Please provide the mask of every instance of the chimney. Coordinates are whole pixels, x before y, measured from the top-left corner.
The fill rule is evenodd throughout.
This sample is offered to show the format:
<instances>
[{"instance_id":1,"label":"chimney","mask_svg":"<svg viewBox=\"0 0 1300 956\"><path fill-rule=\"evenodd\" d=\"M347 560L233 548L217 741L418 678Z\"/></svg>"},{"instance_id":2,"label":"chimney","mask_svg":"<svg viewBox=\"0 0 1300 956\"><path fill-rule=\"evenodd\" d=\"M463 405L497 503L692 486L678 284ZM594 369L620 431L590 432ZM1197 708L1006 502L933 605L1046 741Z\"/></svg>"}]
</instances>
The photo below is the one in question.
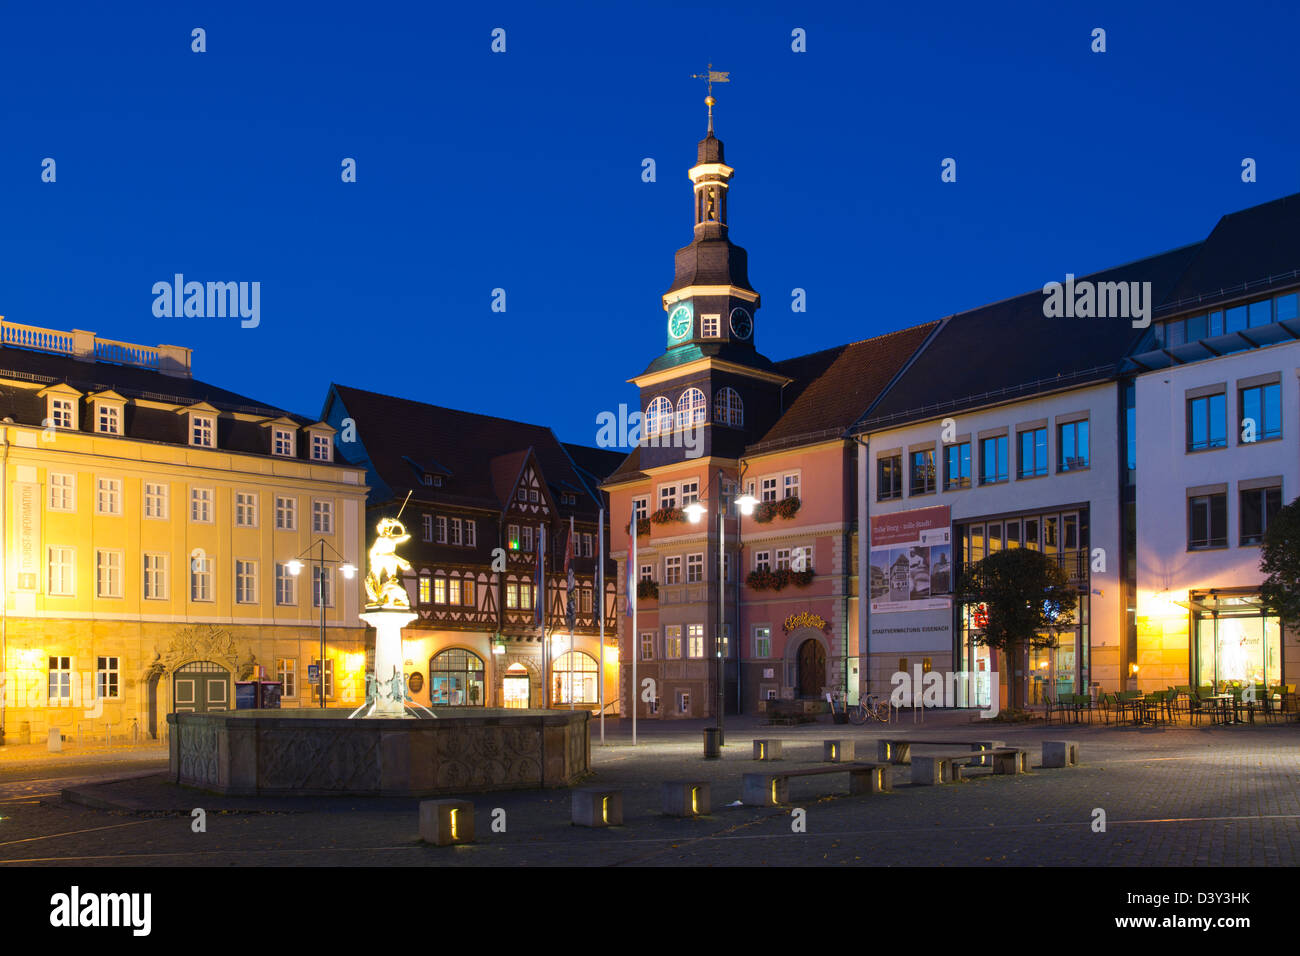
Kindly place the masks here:
<instances>
[{"instance_id":1,"label":"chimney","mask_svg":"<svg viewBox=\"0 0 1300 956\"><path fill-rule=\"evenodd\" d=\"M159 345L157 349L159 357L159 371L169 376L181 378L192 378L191 362L192 350L186 347L167 345Z\"/></svg>"}]
</instances>

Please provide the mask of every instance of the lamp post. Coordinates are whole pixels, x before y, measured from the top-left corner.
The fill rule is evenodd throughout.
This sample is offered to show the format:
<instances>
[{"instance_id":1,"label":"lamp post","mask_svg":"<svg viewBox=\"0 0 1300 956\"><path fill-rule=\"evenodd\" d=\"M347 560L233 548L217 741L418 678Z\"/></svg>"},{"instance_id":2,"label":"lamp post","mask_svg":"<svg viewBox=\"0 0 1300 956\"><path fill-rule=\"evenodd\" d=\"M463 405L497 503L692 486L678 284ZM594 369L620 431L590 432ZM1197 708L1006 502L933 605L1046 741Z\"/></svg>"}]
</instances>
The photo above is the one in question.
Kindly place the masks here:
<instances>
[{"instance_id":1,"label":"lamp post","mask_svg":"<svg viewBox=\"0 0 1300 956\"><path fill-rule=\"evenodd\" d=\"M343 555L325 540L321 538L287 563L288 570L295 578L299 576L304 566L302 558L319 547L319 556L314 559L318 567L317 579L319 583L320 617L319 686L319 697L321 710L326 707L325 680L326 656L326 608L325 575L326 564L338 563L340 572L347 581L354 577L357 568L346 560ZM326 558L326 547L337 556L338 561Z\"/></svg>"},{"instance_id":2,"label":"lamp post","mask_svg":"<svg viewBox=\"0 0 1300 956\"><path fill-rule=\"evenodd\" d=\"M741 515L751 515L757 501L752 495L738 494L729 503L723 491L723 474L721 470L717 474L718 524L718 610L715 628L714 649L716 664L716 720L719 746L723 745L725 680L723 645L723 632L725 628L725 522L732 502L736 505ZM699 525L707 511L706 507L697 501L683 508L691 522Z\"/></svg>"}]
</instances>

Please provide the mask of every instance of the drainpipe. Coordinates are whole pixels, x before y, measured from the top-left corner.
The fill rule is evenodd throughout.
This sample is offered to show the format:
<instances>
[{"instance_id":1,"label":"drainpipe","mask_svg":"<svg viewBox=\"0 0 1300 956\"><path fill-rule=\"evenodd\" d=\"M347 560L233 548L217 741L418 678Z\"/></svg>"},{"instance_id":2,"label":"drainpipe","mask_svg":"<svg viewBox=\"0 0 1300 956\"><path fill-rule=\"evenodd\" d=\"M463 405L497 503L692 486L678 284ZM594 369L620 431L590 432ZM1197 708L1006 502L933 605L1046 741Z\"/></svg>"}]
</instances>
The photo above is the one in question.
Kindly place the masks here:
<instances>
[{"instance_id":1,"label":"drainpipe","mask_svg":"<svg viewBox=\"0 0 1300 956\"><path fill-rule=\"evenodd\" d=\"M5 701L7 697L8 666L7 649L7 608L8 592L7 559L8 542L7 537L7 489L8 485L7 462L9 447L7 427L0 427L0 582L4 583L0 586L0 747L4 744L6 727ZM5 425L11 422L11 418L5 418Z\"/></svg>"},{"instance_id":2,"label":"drainpipe","mask_svg":"<svg viewBox=\"0 0 1300 956\"><path fill-rule=\"evenodd\" d=\"M868 476L869 472L869 442L858 435L852 435L857 447L857 510L858 550L857 570L858 578L858 627L859 699L863 688L862 680L866 679L866 691L870 693L870 645L869 632L871 579L870 574L870 521Z\"/></svg>"}]
</instances>

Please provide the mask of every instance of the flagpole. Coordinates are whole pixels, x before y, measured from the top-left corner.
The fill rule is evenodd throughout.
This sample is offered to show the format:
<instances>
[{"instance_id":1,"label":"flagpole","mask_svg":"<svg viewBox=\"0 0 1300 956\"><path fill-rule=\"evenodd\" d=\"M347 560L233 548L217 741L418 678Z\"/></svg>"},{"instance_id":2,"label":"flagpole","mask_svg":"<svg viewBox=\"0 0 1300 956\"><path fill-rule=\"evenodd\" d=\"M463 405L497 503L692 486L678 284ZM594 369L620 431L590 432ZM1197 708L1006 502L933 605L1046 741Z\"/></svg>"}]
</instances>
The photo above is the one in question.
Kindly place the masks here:
<instances>
[{"instance_id":1,"label":"flagpole","mask_svg":"<svg viewBox=\"0 0 1300 956\"><path fill-rule=\"evenodd\" d=\"M634 503L629 528L630 540L627 572L628 588L628 599L632 606L631 627L629 647L632 658L632 675L630 701L632 720L632 745L637 745L637 698L638 694L637 671L637 662L639 655L639 641L637 617L637 587L639 580L633 576L639 574L636 568L636 540L637 524L636 509Z\"/></svg>"},{"instance_id":2,"label":"flagpole","mask_svg":"<svg viewBox=\"0 0 1300 956\"><path fill-rule=\"evenodd\" d=\"M598 683L600 714L600 734L601 744L605 744L604 653L605 606L604 601L604 511L603 506L599 509L598 528L597 569L597 586L600 621L599 674Z\"/></svg>"},{"instance_id":3,"label":"flagpole","mask_svg":"<svg viewBox=\"0 0 1300 956\"><path fill-rule=\"evenodd\" d=\"M571 606L575 599L574 576L572 561L575 551L574 534L574 516L570 515L570 531L568 549L567 588L567 602ZM573 656L575 639L574 634L575 627L571 622L569 626L570 648L569 656L570 658L568 695L570 696L570 705L571 713L575 708L573 689L573 669L576 660Z\"/></svg>"}]
</instances>

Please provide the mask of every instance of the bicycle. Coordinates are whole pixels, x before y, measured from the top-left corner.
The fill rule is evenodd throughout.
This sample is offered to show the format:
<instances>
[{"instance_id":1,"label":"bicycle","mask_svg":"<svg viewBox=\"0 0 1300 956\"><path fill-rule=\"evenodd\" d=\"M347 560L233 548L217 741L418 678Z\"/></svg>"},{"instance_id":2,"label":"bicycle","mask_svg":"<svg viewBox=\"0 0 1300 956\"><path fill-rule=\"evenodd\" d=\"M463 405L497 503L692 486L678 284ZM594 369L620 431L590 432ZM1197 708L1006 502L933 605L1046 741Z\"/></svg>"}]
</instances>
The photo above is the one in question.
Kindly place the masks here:
<instances>
[{"instance_id":1,"label":"bicycle","mask_svg":"<svg viewBox=\"0 0 1300 956\"><path fill-rule=\"evenodd\" d=\"M857 726L872 721L887 723L891 722L893 709L888 700L873 694L863 699L848 712L849 721Z\"/></svg>"}]
</instances>

